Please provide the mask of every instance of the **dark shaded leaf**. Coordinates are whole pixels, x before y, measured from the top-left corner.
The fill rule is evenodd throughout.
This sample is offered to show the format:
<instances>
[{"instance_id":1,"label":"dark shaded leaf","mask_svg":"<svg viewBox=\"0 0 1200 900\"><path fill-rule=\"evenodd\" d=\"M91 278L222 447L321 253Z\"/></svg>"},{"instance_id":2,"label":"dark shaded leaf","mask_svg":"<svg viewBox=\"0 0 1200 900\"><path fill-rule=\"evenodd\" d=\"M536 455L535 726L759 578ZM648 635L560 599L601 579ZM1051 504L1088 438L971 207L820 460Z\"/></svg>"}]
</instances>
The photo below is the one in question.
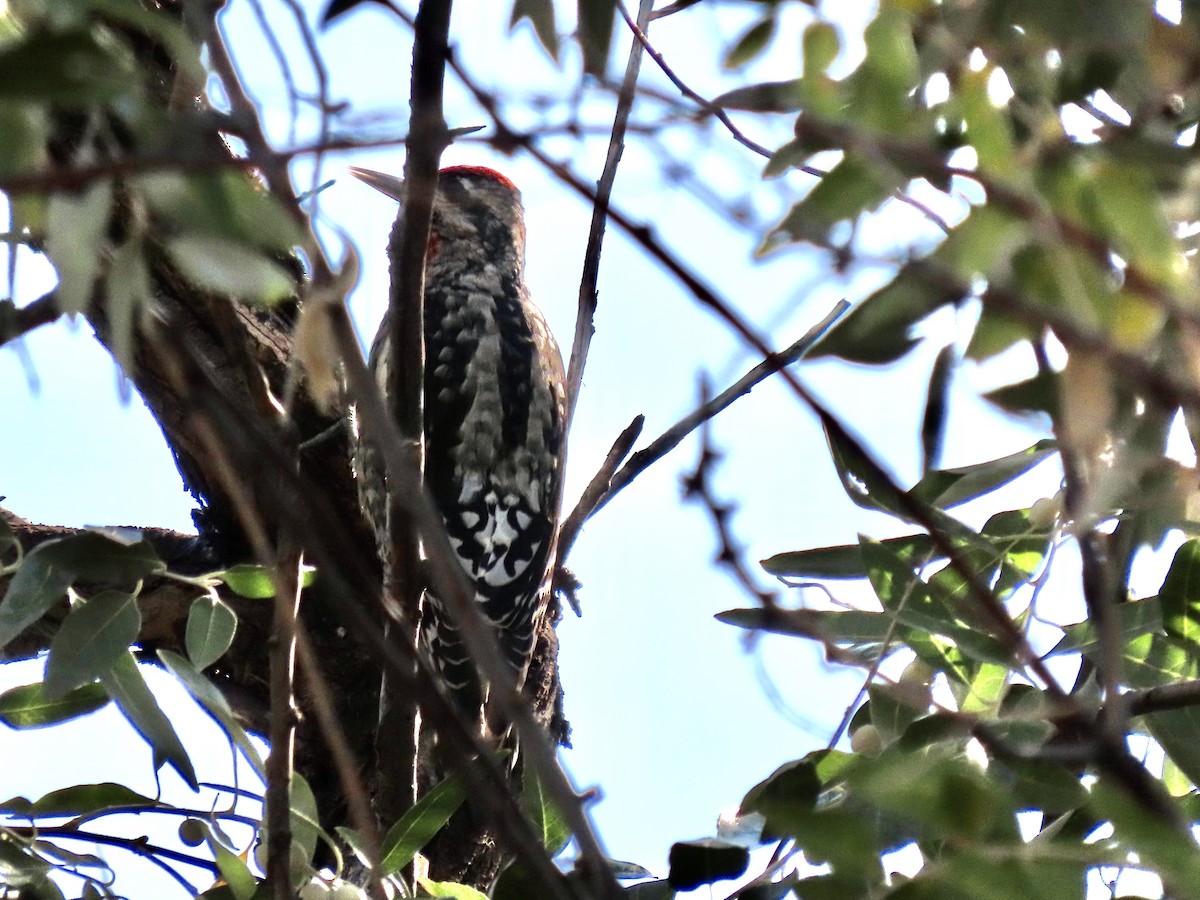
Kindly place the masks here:
<instances>
[{"instance_id":1,"label":"dark shaded leaf","mask_svg":"<svg viewBox=\"0 0 1200 900\"><path fill-rule=\"evenodd\" d=\"M45 695L52 700L63 696L75 688L90 683L105 674L136 640L141 626L141 616L135 596L121 591L105 591L75 605L54 636L50 648L45 670L44 685Z\"/></svg>"},{"instance_id":2,"label":"dark shaded leaf","mask_svg":"<svg viewBox=\"0 0 1200 900\"><path fill-rule=\"evenodd\" d=\"M689 890L721 880L736 878L744 874L749 864L749 851L744 848L711 838L694 841L674 843L669 851L669 885L676 890Z\"/></svg>"},{"instance_id":3,"label":"dark shaded leaf","mask_svg":"<svg viewBox=\"0 0 1200 900\"><path fill-rule=\"evenodd\" d=\"M50 104L79 109L114 99L120 95L135 91L140 83L132 54L108 31L96 28L60 32L36 31L6 45L0 52L0 99Z\"/></svg>"},{"instance_id":4,"label":"dark shaded leaf","mask_svg":"<svg viewBox=\"0 0 1200 900\"><path fill-rule=\"evenodd\" d=\"M957 350L953 344L946 344L938 354L930 375L921 430L922 460L922 472L929 473L940 457L945 435L949 387L958 359Z\"/></svg>"},{"instance_id":5,"label":"dark shaded leaf","mask_svg":"<svg viewBox=\"0 0 1200 900\"><path fill-rule=\"evenodd\" d=\"M41 682L12 688L0 695L0 721L11 728L20 729L50 726L91 713L105 706L109 701L108 695L100 685L94 684L83 686L57 699L46 698Z\"/></svg>"},{"instance_id":6,"label":"dark shaded leaf","mask_svg":"<svg viewBox=\"0 0 1200 900\"><path fill-rule=\"evenodd\" d=\"M918 341L910 336L912 326L946 304L961 301L961 294L940 288L924 276L920 263L904 266L891 282L862 301L831 329L809 352L808 357L835 356L848 361L875 364L891 362L905 355Z\"/></svg>"}]
</instances>

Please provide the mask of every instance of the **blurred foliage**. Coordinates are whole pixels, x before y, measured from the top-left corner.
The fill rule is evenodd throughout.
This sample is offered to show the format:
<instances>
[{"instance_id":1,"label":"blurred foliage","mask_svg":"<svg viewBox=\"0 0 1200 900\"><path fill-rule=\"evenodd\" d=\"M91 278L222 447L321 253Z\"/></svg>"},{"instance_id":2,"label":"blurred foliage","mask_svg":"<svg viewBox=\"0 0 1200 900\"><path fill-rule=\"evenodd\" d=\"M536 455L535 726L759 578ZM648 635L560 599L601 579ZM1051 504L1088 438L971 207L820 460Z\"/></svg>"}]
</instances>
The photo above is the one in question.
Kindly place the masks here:
<instances>
[{"instance_id":1,"label":"blurred foliage","mask_svg":"<svg viewBox=\"0 0 1200 900\"><path fill-rule=\"evenodd\" d=\"M842 73L847 44L833 6L756 2L746 26L713 55L712 67L743 73L778 42L784 14L806 7L801 61L789 79L741 84L714 101L748 125L789 117L792 137L770 151L763 176L823 173L760 239L764 255L799 243L823 250L835 270L872 255L860 242L863 224L905 202L925 213L937 238L897 235L890 278L833 327L809 354L875 367L915 358L922 343L940 343L913 445L923 448L924 474L906 486L826 414L830 456L851 501L893 520L905 535L828 547L785 549L762 564L787 585L823 583L834 598L849 580L871 588L875 606L785 605L729 610L720 619L739 628L820 643L833 661L864 671L864 701L829 747L784 764L745 794L738 827L672 848L669 878L628 886L630 897L658 897L740 876L754 864L747 847L771 843L774 857L736 896L822 898L1083 898L1130 870L1173 897L1200 897L1200 856L1191 833L1200 816L1200 534L1190 516L1198 481L1192 453L1167 447L1171 431L1200 438L1200 333L1196 130L1200 117L1200 7L1119 0L881 0L858 64ZM119 362L131 366L137 325L154 310L154 261L213 295L269 304L292 295L299 226L270 193L232 166L222 141L242 126L192 100L205 82L205 25L165 0L11 0L0 19L0 186L12 202L6 239L44 251L61 278L53 300L68 315L104 304ZM176 578L195 587L183 655L161 650L157 661L178 678L260 773L260 756L208 674L229 650L239 622L216 588L263 600L275 592L267 572L244 566L200 578L171 573L150 547L86 533L22 550L0 519L0 564L11 579L0 607L0 647L58 608L67 610L49 645L45 680L0 694L0 720L10 729L50 727L113 701L153 749L155 763L197 783L189 755L137 666L140 592L147 577ZM208 896L259 897L249 842L230 839L223 811L184 810L113 784L90 784L0 803L0 879L23 897L65 897L58 873L78 875L79 897L116 896L108 862L75 849L86 826L120 812L177 816L182 843L201 849L217 883ZM1022 373L983 399L1042 426L1047 436L1022 452L946 470L936 466L946 435L959 427L947 406L958 367L1012 353ZM573 41L582 78L605 75L620 20L610 2L514 0L510 24L529 27L559 66ZM311 862L320 841L364 856L362 836L340 827L337 842L319 830L312 794L298 777L292 787L294 883L310 896L361 896L359 888L316 874ZM450 779L385 832L381 873L393 879L465 800L462 786ZM1184 535L1155 597L1134 596L1129 577L1138 553ZM1063 490L1026 508L1007 509L1006 489L1035 467L1058 465ZM533 779L523 805L551 855L568 841L561 817ZM1063 628L1045 608L1052 588L1085 598L1088 617ZM502 875L494 896L530 896L531 875L515 865ZM947 222L914 198L930 189L962 204L962 214ZM475 896L459 886L420 882L430 896ZM930 324L946 308L959 311L953 335ZM988 511L980 528L954 512L966 504ZM363 4L343 1L324 8L326 23ZM156 848L113 838L114 845L154 858ZM1161 765L1131 755L1148 746L1162 751ZM614 862L620 875L636 881L646 870ZM921 860L896 873L897 850ZM561 22L573 14L579 31L567 37Z\"/></svg>"}]
</instances>

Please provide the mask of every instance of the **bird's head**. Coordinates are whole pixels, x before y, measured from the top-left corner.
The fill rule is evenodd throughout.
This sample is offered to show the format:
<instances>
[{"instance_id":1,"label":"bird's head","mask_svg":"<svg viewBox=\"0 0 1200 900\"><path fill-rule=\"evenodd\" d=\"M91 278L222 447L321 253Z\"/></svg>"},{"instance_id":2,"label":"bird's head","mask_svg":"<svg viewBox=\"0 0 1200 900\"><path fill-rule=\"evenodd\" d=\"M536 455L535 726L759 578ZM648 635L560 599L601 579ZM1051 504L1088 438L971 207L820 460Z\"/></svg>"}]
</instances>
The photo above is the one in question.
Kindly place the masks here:
<instances>
[{"instance_id":1,"label":"bird's head","mask_svg":"<svg viewBox=\"0 0 1200 900\"><path fill-rule=\"evenodd\" d=\"M431 242L466 241L477 244L510 244L516 248L523 248L525 232L521 195L515 184L504 175L490 168L474 166L455 166L441 170L434 202ZM405 184L401 177L358 167L350 167L351 174L402 204L405 194Z\"/></svg>"}]
</instances>

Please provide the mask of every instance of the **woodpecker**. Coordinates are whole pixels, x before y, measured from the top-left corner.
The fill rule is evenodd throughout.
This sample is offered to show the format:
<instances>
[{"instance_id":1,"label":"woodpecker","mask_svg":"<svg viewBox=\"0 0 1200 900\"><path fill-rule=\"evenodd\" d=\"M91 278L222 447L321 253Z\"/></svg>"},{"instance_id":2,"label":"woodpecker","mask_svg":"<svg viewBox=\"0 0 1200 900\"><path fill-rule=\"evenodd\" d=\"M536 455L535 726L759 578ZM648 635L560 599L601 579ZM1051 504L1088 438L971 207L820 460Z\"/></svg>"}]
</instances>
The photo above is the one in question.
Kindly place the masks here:
<instances>
[{"instance_id":1,"label":"woodpecker","mask_svg":"<svg viewBox=\"0 0 1200 900\"><path fill-rule=\"evenodd\" d=\"M502 652L520 685L524 682L538 627L549 603L564 466L566 401L565 378L560 352L540 309L532 301L524 278L525 226L520 191L507 177L486 167L458 166L440 171L426 256L424 405L425 479L461 565L474 587L476 603L495 627ZM452 617L436 597L426 594L421 630L433 661L463 712L487 725L486 696ZM360 442L355 453L361 500L381 547L385 536L386 488L382 471L370 449ZM373 343L368 363L387 401L389 322L386 314ZM395 200L403 200L403 183L398 177L352 167L352 174ZM394 278L400 252L401 214L394 225L388 249Z\"/></svg>"}]
</instances>

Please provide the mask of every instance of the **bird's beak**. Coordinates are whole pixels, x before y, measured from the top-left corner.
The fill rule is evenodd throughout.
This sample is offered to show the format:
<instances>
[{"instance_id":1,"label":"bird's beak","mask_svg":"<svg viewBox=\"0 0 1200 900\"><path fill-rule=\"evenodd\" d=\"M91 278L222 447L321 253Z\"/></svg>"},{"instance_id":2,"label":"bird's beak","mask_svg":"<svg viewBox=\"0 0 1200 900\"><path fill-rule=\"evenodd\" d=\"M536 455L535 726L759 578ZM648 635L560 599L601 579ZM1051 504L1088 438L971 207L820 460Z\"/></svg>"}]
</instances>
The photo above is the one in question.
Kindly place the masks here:
<instances>
[{"instance_id":1,"label":"bird's beak","mask_svg":"<svg viewBox=\"0 0 1200 900\"><path fill-rule=\"evenodd\" d=\"M404 192L404 183L402 178L373 170L351 166L347 169L352 175L391 198L399 202L403 202Z\"/></svg>"}]
</instances>

